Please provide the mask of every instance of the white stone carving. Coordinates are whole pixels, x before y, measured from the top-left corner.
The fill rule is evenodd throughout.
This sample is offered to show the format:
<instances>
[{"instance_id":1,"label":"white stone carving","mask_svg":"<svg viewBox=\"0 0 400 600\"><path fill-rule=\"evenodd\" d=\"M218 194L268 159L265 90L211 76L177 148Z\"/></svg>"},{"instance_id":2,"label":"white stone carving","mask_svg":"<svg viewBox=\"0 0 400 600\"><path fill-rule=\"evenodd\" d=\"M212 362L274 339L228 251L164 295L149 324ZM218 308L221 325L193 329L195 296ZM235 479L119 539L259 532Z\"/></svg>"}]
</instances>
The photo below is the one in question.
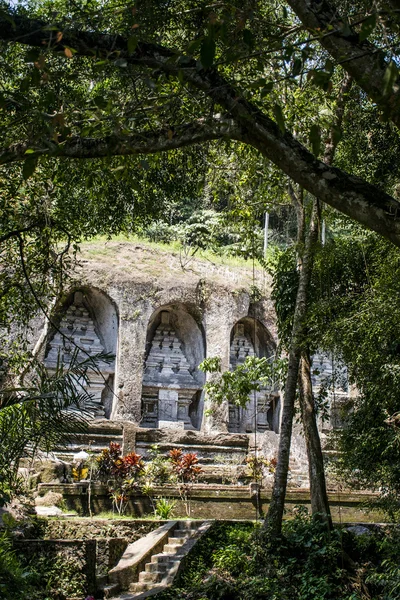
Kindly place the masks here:
<instances>
[{"instance_id":1,"label":"white stone carving","mask_svg":"<svg viewBox=\"0 0 400 600\"><path fill-rule=\"evenodd\" d=\"M265 390L251 393L247 406L244 408L230 404L229 409L229 421L228 428L230 432L253 432L255 428L255 421L257 421L257 431L264 431L276 428L274 416L275 402L269 391ZM232 370L244 363L247 357L252 357L256 355L253 344L249 336L245 332L245 327L243 323L239 323L235 325L234 334L230 349L230 369Z\"/></svg>"},{"instance_id":2,"label":"white stone carving","mask_svg":"<svg viewBox=\"0 0 400 600\"><path fill-rule=\"evenodd\" d=\"M162 311L160 323L155 332L151 343L151 347L145 365L142 399L143 413L142 424L146 427L156 427L165 422L173 422L182 423L185 429L194 429L189 414L190 405L199 386L191 372L190 365L185 354L182 343L178 336L174 327L171 322L169 311ZM158 399L154 398L154 391L158 388Z\"/></svg>"},{"instance_id":3,"label":"white stone carving","mask_svg":"<svg viewBox=\"0 0 400 600\"><path fill-rule=\"evenodd\" d=\"M55 371L59 362L68 367L72 361L76 364L96 355L104 352L104 348L96 331L93 319L85 306L82 292L76 292L72 303L61 320L59 327L49 344L49 350L43 362L50 373ZM91 396L91 405L84 408L95 417L104 417L104 410L101 397L108 378L114 371L114 365L101 361L96 361L96 367L99 372L89 368L87 372L89 384L84 386L86 390Z\"/></svg>"}]
</instances>

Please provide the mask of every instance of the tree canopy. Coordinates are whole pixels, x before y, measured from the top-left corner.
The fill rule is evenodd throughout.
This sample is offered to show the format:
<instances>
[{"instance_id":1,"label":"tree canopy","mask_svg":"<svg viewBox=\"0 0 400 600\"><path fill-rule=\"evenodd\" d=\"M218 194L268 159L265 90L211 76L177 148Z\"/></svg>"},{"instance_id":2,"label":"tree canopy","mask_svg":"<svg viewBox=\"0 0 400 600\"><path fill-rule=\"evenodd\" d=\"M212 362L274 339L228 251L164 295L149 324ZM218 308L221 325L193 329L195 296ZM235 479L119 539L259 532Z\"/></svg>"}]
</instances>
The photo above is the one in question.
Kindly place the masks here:
<instances>
[{"instance_id":1,"label":"tree canopy","mask_svg":"<svg viewBox=\"0 0 400 600\"><path fill-rule=\"evenodd\" d=\"M78 170L82 188L90 190L94 184L92 176L81 177L85 167L64 159L107 159L111 179L125 180L127 189L135 185L149 165L144 156L217 141L224 146L234 143L252 149L322 201L400 245L398 207L395 189L363 172L359 178L347 161L340 169L320 159L321 140L346 131L330 121L330 113L336 101L338 86L346 71L355 82L358 110L362 104L375 108L377 115L391 123L388 134L391 143L398 138L399 114L399 93L396 44L400 16L391 2L380 2L372 7L359 3L308 2L304 0L220 3L215 6L203 1L188 4L181 0L170 2L97 2L73 3L61 1L54 2L38 1L16 3L1 2L0 39L2 43L1 106L4 117L0 143L0 160L4 173L17 173L22 161L22 175L27 181L37 168L62 171L65 181ZM360 137L364 139L376 131L376 116L360 125ZM111 215L119 196L108 194L106 203ZM134 162L112 162L112 157L140 157Z\"/></svg>"}]
</instances>

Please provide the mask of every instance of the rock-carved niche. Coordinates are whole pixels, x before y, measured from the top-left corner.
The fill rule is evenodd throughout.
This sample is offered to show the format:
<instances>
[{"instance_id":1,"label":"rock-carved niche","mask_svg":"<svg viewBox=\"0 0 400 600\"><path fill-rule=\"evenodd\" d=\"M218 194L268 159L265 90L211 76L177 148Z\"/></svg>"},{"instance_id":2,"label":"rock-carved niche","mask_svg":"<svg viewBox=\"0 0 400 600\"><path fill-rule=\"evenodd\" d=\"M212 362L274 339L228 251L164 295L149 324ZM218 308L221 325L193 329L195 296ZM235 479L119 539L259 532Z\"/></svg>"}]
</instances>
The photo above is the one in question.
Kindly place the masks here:
<instances>
[{"instance_id":1,"label":"rock-carved niche","mask_svg":"<svg viewBox=\"0 0 400 600\"><path fill-rule=\"evenodd\" d=\"M319 351L312 356L312 369L311 369L313 389L315 396L319 396L327 399L329 404L329 421L323 422L320 425L335 428L342 428L345 424L351 405L349 398L350 393L347 367L340 359L334 358L332 354L321 351Z\"/></svg>"},{"instance_id":2,"label":"rock-carved niche","mask_svg":"<svg viewBox=\"0 0 400 600\"><path fill-rule=\"evenodd\" d=\"M229 414L228 431L233 432L251 433L256 430L261 432L268 431L274 431L278 434L279 428L280 396L276 390L264 389L251 393L245 409L229 403ZM270 335L267 330L259 321L252 318L248 317L242 319L234 326L231 334L230 355L230 369L234 370L237 366L243 364L248 356L269 357L274 351L274 344Z\"/></svg>"},{"instance_id":3,"label":"rock-carved niche","mask_svg":"<svg viewBox=\"0 0 400 600\"><path fill-rule=\"evenodd\" d=\"M76 364L99 354L110 354L111 361L96 360L96 369L87 369L88 383L85 387L91 398L91 403L84 409L94 418L111 418L114 393L115 358L117 345L118 327L118 320L116 310L108 297L103 293L97 290L90 289L83 291L76 291L68 299L61 315L57 329L53 333L47 345L44 363L49 372L54 372L60 362L68 369L73 361Z\"/></svg>"},{"instance_id":4,"label":"rock-carved niche","mask_svg":"<svg viewBox=\"0 0 400 600\"><path fill-rule=\"evenodd\" d=\"M141 426L150 428L199 429L201 424L203 404L202 389L204 382L204 374L196 368L204 357L204 345L202 333L192 316L182 307L168 307L160 310L150 319L147 338L147 354L144 371L142 393L142 415Z\"/></svg>"}]
</instances>

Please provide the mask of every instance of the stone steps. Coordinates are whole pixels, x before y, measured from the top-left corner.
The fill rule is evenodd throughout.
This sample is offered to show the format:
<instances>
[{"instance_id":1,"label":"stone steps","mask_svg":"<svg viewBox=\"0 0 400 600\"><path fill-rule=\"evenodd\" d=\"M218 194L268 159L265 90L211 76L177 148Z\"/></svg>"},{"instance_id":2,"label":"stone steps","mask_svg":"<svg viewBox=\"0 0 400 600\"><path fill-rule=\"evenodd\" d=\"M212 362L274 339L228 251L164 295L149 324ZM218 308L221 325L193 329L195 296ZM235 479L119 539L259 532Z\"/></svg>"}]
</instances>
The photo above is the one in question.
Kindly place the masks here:
<instances>
[{"instance_id":1,"label":"stone steps","mask_svg":"<svg viewBox=\"0 0 400 600\"><path fill-rule=\"evenodd\" d=\"M87 431L83 432L71 432L71 443L60 446L55 448L56 454L66 460L70 460L72 456L82 450L98 453L109 446L110 442L117 443L123 446L123 424L102 419L90 422Z\"/></svg>"},{"instance_id":2,"label":"stone steps","mask_svg":"<svg viewBox=\"0 0 400 600\"><path fill-rule=\"evenodd\" d=\"M165 455L174 448L179 448L185 453L197 453L199 464L203 470L198 481L220 484L226 481L236 481L238 469L244 470L249 444L249 437L245 434L206 434L196 431L184 431L180 432L171 430L168 432L158 429L139 428L136 432L136 451L146 459L150 456L149 450L155 443L161 453Z\"/></svg>"},{"instance_id":3,"label":"stone steps","mask_svg":"<svg viewBox=\"0 0 400 600\"><path fill-rule=\"evenodd\" d=\"M290 469L288 479L288 487L293 487L308 488L309 486L308 467L308 463L301 463L297 462L296 464L290 465Z\"/></svg>"},{"instance_id":4,"label":"stone steps","mask_svg":"<svg viewBox=\"0 0 400 600\"><path fill-rule=\"evenodd\" d=\"M184 547L186 543L196 534L201 523L190 521L180 521L175 529L168 538L161 552L153 554L148 562L144 565L144 569L138 574L138 581L130 584L128 592L114 599L115 600L129 600L144 597L150 592L154 593L158 589L162 589L171 582L180 562L185 554Z\"/></svg>"},{"instance_id":5,"label":"stone steps","mask_svg":"<svg viewBox=\"0 0 400 600\"><path fill-rule=\"evenodd\" d=\"M191 452L197 453L199 460L205 463L210 462L214 463L215 461L214 455L222 455L224 454L237 457L238 459L243 458L243 461L247 454L247 448L240 446L225 446L196 444L180 444L179 447L184 453ZM153 444L142 441L137 441L136 444L137 452L147 458L149 448ZM162 454L166 454L172 449L177 447L177 444L169 443L158 443L158 447Z\"/></svg>"}]
</instances>

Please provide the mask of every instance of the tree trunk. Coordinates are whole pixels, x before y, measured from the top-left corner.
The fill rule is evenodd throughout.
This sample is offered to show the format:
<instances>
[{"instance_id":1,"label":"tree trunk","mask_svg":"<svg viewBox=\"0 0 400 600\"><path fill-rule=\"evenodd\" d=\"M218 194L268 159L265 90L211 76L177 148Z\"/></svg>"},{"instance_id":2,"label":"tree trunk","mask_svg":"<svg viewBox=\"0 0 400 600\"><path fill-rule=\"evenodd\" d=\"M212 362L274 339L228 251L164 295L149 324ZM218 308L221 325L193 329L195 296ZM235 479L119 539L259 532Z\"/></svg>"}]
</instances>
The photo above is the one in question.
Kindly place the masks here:
<instances>
[{"instance_id":1,"label":"tree trunk","mask_svg":"<svg viewBox=\"0 0 400 600\"><path fill-rule=\"evenodd\" d=\"M299 375L299 391L301 414L308 457L310 488L310 494L312 514L320 519L327 525L329 531L332 527L332 522L327 494L323 457L320 439L317 424L311 377L311 363L309 351L305 349L301 352Z\"/></svg>"},{"instance_id":2,"label":"tree trunk","mask_svg":"<svg viewBox=\"0 0 400 600\"><path fill-rule=\"evenodd\" d=\"M266 533L271 538L281 533L288 474L290 449L294 411L294 407L302 347L302 342L304 331L304 319L306 311L308 290L311 278L314 253L314 248L318 238L318 222L319 210L318 201L314 200L311 219L299 281L296 300L289 357L288 372L285 386L280 433L277 468L275 474L274 483L269 511L264 525Z\"/></svg>"},{"instance_id":3,"label":"tree trunk","mask_svg":"<svg viewBox=\"0 0 400 600\"><path fill-rule=\"evenodd\" d=\"M310 494L312 514L321 519L327 526L328 530L332 529L332 522L327 495L325 473L321 443L317 423L311 376L311 364L309 348L304 348L301 353L299 373L299 392L301 412L303 426L308 458L310 487ZM335 127L340 129L342 124L346 102L352 83L352 78L347 74L343 79L337 101L334 121L325 144L324 159L327 165L332 165L337 145L337 138L335 141ZM298 218L299 242L303 239L300 235L304 228L304 216L302 220Z\"/></svg>"}]
</instances>

